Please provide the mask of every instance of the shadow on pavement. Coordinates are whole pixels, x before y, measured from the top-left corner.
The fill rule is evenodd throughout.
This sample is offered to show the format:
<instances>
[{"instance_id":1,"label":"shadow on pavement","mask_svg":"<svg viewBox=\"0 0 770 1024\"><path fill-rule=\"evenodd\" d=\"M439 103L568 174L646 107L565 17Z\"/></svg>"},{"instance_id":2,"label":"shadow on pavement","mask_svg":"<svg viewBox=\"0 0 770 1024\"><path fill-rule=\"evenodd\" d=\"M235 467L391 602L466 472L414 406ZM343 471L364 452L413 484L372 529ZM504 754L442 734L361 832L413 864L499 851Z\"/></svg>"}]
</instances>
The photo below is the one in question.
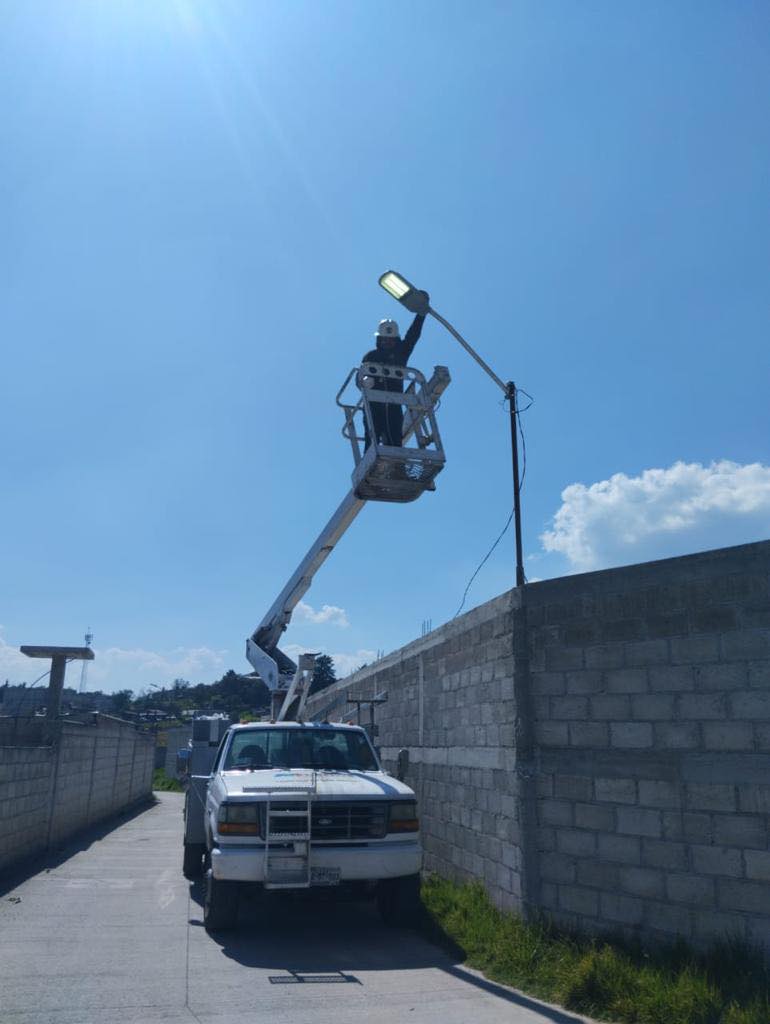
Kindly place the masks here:
<instances>
[{"instance_id":1,"label":"shadow on pavement","mask_svg":"<svg viewBox=\"0 0 770 1024\"><path fill-rule=\"evenodd\" d=\"M94 843L104 838L112 832L154 807L159 801L153 796L144 799L118 814L90 826L68 840L54 846L50 849L10 868L0 879L0 898L40 872L57 868L77 853L85 851Z\"/></svg>"},{"instance_id":2,"label":"shadow on pavement","mask_svg":"<svg viewBox=\"0 0 770 1024\"><path fill-rule=\"evenodd\" d=\"M285 972L285 977L270 980L289 983L321 980L357 982L356 972L403 970L434 968L496 997L539 1014L543 1020L561 1024L582 1024L582 1019L562 1010L546 1005L462 968L463 954L448 941L435 941L441 938L427 921L425 927L413 930L389 928L382 924L372 902L360 900L342 901L328 895L248 897L241 906L239 928L208 937L221 948L224 956L246 967ZM201 882L191 885L192 900L202 907L203 887ZM200 915L189 922L202 927L202 909Z\"/></svg>"}]
</instances>

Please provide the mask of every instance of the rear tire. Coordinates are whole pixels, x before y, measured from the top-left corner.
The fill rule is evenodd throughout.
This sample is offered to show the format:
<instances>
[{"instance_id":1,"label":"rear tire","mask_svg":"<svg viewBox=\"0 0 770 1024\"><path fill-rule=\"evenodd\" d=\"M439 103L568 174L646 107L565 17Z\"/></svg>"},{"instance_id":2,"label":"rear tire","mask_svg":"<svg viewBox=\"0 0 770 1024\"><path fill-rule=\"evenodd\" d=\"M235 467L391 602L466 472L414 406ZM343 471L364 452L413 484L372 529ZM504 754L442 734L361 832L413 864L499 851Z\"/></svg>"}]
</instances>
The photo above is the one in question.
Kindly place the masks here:
<instances>
[{"instance_id":1,"label":"rear tire","mask_svg":"<svg viewBox=\"0 0 770 1024\"><path fill-rule=\"evenodd\" d=\"M377 889L377 907L382 920L386 925L396 927L407 927L413 925L417 922L421 906L420 899L420 874L390 879L384 879L379 881Z\"/></svg>"},{"instance_id":2,"label":"rear tire","mask_svg":"<svg viewBox=\"0 0 770 1024\"><path fill-rule=\"evenodd\" d=\"M204 927L208 932L229 930L236 926L238 915L238 882L222 881L214 878L210 868L206 875L206 887L204 903Z\"/></svg>"},{"instance_id":3,"label":"rear tire","mask_svg":"<svg viewBox=\"0 0 770 1024\"><path fill-rule=\"evenodd\" d=\"M185 844L184 848L183 867L183 875L187 880L194 881L200 878L203 873L203 859L205 852L205 844Z\"/></svg>"}]
</instances>

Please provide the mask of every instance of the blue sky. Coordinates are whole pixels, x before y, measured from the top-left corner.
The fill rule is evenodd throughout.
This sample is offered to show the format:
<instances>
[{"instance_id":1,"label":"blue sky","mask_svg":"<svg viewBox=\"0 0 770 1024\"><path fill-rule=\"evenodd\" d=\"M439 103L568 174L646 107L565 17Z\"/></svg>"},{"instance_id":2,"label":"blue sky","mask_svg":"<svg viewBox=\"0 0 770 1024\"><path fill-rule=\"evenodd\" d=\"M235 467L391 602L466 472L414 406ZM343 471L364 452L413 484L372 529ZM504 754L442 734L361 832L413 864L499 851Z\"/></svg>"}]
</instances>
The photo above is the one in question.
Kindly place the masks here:
<instances>
[{"instance_id":1,"label":"blue sky","mask_svg":"<svg viewBox=\"0 0 770 1024\"><path fill-rule=\"evenodd\" d=\"M767 401L770 245L770 8L764 3L321 2L12 2L4 0L0 44L0 307L3 493L0 515L0 677L31 680L18 643L78 643L88 625L96 635L93 685L139 689L175 677L209 682L230 666L244 671L243 643L348 488L352 463L333 396L383 316L410 319L376 284L380 272L394 266L431 293L434 307L456 325L504 379L513 378L536 398L524 419L528 459L523 501L528 576L544 577L767 537L770 532L770 405ZM427 371L443 362L453 375L439 415L448 461L435 493L408 507L367 506L318 577L286 641L334 653L343 669L405 642L454 615L467 580L506 521L512 499L508 425L498 392L439 325L429 321L412 361ZM474 583L468 607L501 592L513 583L513 537L508 533Z\"/></svg>"}]
</instances>

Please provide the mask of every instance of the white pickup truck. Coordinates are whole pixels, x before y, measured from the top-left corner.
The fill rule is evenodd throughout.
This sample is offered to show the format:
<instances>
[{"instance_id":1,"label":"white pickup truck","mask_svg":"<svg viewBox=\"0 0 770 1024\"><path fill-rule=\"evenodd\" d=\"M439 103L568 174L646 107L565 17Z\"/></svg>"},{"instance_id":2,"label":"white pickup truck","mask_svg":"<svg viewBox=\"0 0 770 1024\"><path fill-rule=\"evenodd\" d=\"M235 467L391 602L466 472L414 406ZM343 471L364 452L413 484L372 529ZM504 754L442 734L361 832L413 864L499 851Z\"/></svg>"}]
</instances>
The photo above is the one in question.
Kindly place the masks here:
<instances>
[{"instance_id":1,"label":"white pickup truck","mask_svg":"<svg viewBox=\"0 0 770 1024\"><path fill-rule=\"evenodd\" d=\"M205 871L204 923L207 930L223 930L237 924L240 890L247 885L268 889L300 890L317 886L350 888L375 895L383 921L390 924L408 923L418 909L421 850L415 793L407 785L384 772L363 728L353 725L280 721L230 727L221 742L206 785L197 785L193 777L187 799L184 874L191 879Z\"/></svg>"}]
</instances>

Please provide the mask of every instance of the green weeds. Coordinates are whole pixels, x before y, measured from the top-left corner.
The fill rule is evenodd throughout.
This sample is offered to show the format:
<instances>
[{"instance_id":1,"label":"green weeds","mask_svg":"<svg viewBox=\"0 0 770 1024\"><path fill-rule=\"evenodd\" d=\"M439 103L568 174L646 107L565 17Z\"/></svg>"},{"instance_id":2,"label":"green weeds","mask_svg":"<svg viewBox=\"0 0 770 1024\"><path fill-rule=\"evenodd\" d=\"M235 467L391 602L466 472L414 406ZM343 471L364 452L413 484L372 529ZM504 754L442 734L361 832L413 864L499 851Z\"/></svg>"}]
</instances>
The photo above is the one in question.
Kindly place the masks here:
<instances>
[{"instance_id":1,"label":"green weeds","mask_svg":"<svg viewBox=\"0 0 770 1024\"><path fill-rule=\"evenodd\" d=\"M560 931L543 922L528 922L494 908L480 882L459 886L434 876L423 885L423 901L433 924L463 952L468 964L496 980L589 1016L630 1024L770 1024L770 974L761 953L737 942L724 942L705 955L698 955L682 943L653 951L611 939L594 940Z\"/></svg>"},{"instance_id":2,"label":"green weeds","mask_svg":"<svg viewBox=\"0 0 770 1024\"><path fill-rule=\"evenodd\" d=\"M166 774L165 770L161 768L156 768L153 773L153 782L152 787L154 791L160 791L183 792L183 788L179 782L174 778L170 777Z\"/></svg>"}]
</instances>

